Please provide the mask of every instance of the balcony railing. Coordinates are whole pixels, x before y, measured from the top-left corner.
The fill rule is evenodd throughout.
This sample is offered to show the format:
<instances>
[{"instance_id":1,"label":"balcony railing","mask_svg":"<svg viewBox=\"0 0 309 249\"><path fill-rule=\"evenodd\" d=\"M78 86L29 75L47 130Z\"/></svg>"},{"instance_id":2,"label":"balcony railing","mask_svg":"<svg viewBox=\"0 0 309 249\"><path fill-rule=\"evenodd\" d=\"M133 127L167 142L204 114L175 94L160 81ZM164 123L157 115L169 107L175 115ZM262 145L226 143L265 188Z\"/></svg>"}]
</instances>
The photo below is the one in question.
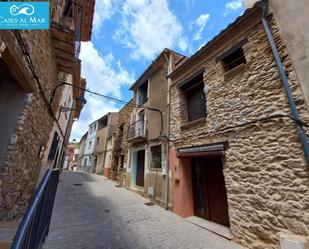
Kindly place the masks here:
<instances>
[{"instance_id":1,"label":"balcony railing","mask_svg":"<svg viewBox=\"0 0 309 249\"><path fill-rule=\"evenodd\" d=\"M31 201L21 222L14 239L11 249L35 249L42 248L42 244L45 240L46 236L48 235L52 212L59 179L59 169L48 169L45 174L38 187Z\"/></svg>"},{"instance_id":2,"label":"balcony railing","mask_svg":"<svg viewBox=\"0 0 309 249\"><path fill-rule=\"evenodd\" d=\"M139 120L134 123L130 125L129 130L129 132L128 137L129 141L135 141L137 142L145 140L147 136L147 130L145 127L145 121L143 120Z\"/></svg>"},{"instance_id":3,"label":"balcony railing","mask_svg":"<svg viewBox=\"0 0 309 249\"><path fill-rule=\"evenodd\" d=\"M77 25L75 27L75 58L79 58L81 43L81 37L82 21L82 16L83 12L81 8L80 12L77 13L78 17L77 18Z\"/></svg>"},{"instance_id":4,"label":"balcony railing","mask_svg":"<svg viewBox=\"0 0 309 249\"><path fill-rule=\"evenodd\" d=\"M70 28L68 29L74 30L75 50L75 58L78 58L80 53L81 39L82 20L83 16L83 7L76 3L76 1L72 0L66 0L65 5L62 16L63 16L67 26Z\"/></svg>"}]
</instances>

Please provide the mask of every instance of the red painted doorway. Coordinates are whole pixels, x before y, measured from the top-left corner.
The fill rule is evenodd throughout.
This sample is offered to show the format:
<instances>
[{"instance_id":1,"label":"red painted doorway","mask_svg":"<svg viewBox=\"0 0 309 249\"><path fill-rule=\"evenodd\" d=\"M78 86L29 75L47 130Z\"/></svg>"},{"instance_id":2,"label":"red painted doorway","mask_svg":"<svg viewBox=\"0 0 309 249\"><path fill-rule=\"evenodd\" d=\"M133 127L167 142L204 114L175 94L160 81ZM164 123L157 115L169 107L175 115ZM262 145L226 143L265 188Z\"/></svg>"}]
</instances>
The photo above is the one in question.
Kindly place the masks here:
<instances>
[{"instance_id":1,"label":"red painted doorway","mask_svg":"<svg viewBox=\"0 0 309 249\"><path fill-rule=\"evenodd\" d=\"M145 150L141 150L137 152L137 170L136 185L142 187L144 187L144 180L145 162Z\"/></svg>"},{"instance_id":2,"label":"red painted doorway","mask_svg":"<svg viewBox=\"0 0 309 249\"><path fill-rule=\"evenodd\" d=\"M222 161L220 157L214 158L196 158L192 159L192 173L194 201L194 211L195 215L213 222L229 227L228 205L225 185L223 173L223 168Z\"/></svg>"}]
</instances>

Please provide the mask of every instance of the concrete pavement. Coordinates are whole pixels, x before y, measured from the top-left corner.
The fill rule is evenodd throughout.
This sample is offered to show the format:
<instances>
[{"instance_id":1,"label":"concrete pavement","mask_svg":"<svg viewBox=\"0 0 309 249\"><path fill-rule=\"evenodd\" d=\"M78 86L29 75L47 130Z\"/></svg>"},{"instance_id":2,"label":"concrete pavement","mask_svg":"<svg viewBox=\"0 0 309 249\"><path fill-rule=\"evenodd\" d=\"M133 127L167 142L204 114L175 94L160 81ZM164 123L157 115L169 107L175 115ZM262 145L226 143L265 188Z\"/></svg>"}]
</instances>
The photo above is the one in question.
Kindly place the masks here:
<instances>
[{"instance_id":1,"label":"concrete pavement","mask_svg":"<svg viewBox=\"0 0 309 249\"><path fill-rule=\"evenodd\" d=\"M217 249L239 249L244 248L237 244L227 240L204 229L192 224L176 215L157 206L147 206L143 204L150 201L124 188L119 188L115 187L116 183L108 180L101 176L77 172L64 172L61 176L56 199L50 232L43 249L115 249L126 248L130 249L153 248L171 248L196 249L200 248Z\"/></svg>"}]
</instances>

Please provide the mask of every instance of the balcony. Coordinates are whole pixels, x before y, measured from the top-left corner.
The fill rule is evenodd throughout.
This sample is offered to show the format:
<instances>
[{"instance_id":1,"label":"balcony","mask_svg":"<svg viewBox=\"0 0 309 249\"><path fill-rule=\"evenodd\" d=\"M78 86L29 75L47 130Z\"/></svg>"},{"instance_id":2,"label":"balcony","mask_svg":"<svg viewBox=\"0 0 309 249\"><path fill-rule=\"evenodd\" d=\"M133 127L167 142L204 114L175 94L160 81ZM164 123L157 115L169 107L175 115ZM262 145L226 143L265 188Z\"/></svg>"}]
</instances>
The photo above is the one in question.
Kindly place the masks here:
<instances>
[{"instance_id":1,"label":"balcony","mask_svg":"<svg viewBox=\"0 0 309 249\"><path fill-rule=\"evenodd\" d=\"M81 37L83 14L83 7L78 4L73 0L65 0L63 5L59 5L58 14L53 17L51 25L51 32L57 60L58 68L61 71L66 73L73 74L76 69L78 63L76 59L79 57L81 41Z\"/></svg>"},{"instance_id":2,"label":"balcony","mask_svg":"<svg viewBox=\"0 0 309 249\"><path fill-rule=\"evenodd\" d=\"M143 142L147 139L147 130L145 127L145 121L143 120L139 120L134 123L130 125L129 130L128 138L128 142L132 143L136 143Z\"/></svg>"}]
</instances>

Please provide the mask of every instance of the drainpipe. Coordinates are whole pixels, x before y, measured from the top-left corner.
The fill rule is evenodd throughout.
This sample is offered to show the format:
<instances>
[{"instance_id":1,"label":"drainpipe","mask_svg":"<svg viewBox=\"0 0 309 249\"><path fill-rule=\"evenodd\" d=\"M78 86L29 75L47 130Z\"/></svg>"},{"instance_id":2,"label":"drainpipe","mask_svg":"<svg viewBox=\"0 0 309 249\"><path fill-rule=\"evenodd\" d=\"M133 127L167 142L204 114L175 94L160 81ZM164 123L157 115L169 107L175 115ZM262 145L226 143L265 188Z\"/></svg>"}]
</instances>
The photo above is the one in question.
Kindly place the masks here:
<instances>
[{"instance_id":1,"label":"drainpipe","mask_svg":"<svg viewBox=\"0 0 309 249\"><path fill-rule=\"evenodd\" d=\"M165 209L168 210L169 210L169 169L169 151L170 149L169 144L169 140L167 140L167 146L166 144L167 149L166 168L166 205ZM170 90L171 80L172 79L168 78L168 88L167 105L168 103L167 110L167 127L168 125L167 134L167 138L169 138L170 130ZM169 55L169 59L164 53L164 56L167 62L168 66L168 76L172 71L172 54Z\"/></svg>"},{"instance_id":2,"label":"drainpipe","mask_svg":"<svg viewBox=\"0 0 309 249\"><path fill-rule=\"evenodd\" d=\"M295 103L287 77L277 48L269 25L266 19L268 4L267 2L264 2L262 19L263 25L269 41L273 54L276 63L279 70L280 74L284 87L292 113L294 119L298 121L299 122L296 122L297 127L297 131L299 138L300 142L301 142L308 168L309 166L309 146L308 144L306 135L301 125L301 119Z\"/></svg>"}]
</instances>

